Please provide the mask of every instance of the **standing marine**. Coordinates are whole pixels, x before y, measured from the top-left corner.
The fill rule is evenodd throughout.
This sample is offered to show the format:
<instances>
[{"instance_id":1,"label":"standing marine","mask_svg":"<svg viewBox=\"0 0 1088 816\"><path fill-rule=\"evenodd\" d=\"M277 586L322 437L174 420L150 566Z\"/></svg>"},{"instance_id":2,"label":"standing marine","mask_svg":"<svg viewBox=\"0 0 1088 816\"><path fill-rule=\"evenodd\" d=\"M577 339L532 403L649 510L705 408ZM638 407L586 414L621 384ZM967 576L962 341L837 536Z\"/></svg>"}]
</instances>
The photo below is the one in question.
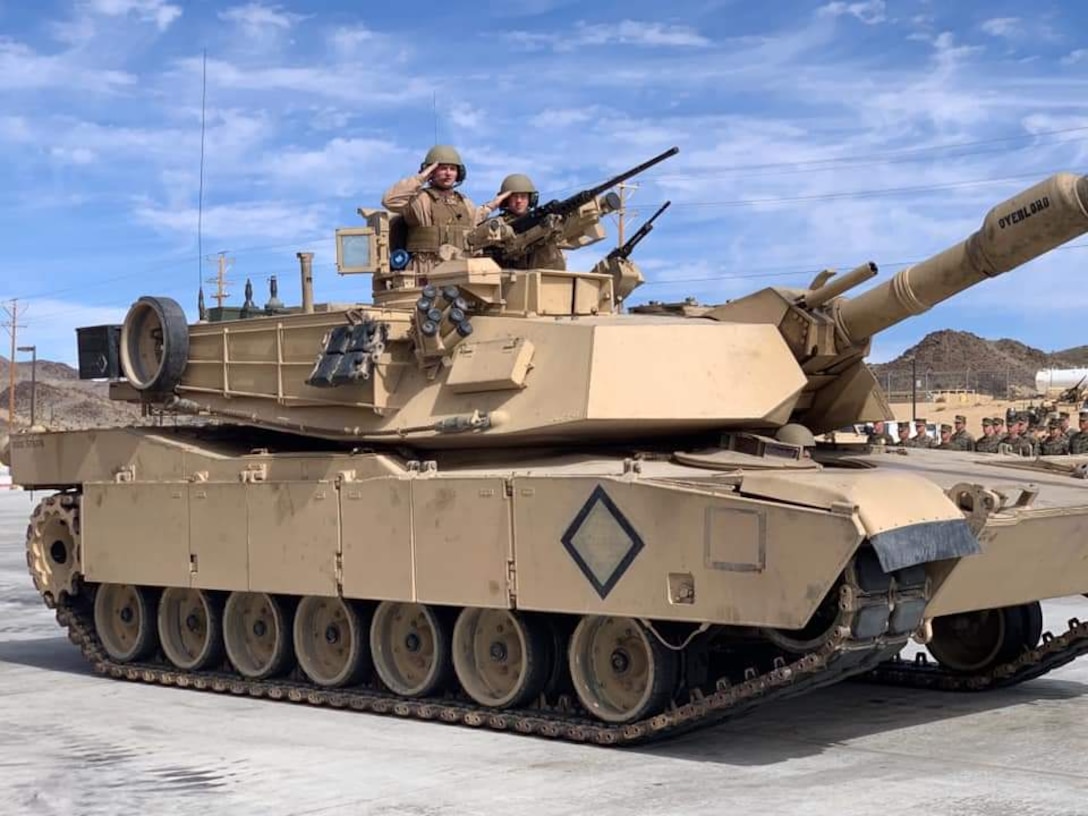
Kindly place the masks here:
<instances>
[{"instance_id":1,"label":"standing marine","mask_svg":"<svg viewBox=\"0 0 1088 816\"><path fill-rule=\"evenodd\" d=\"M984 453L996 453L1001 440L1000 436L994 432L994 423L992 418L987 417L982 419L982 435L975 443L974 451Z\"/></svg>"},{"instance_id":2,"label":"standing marine","mask_svg":"<svg viewBox=\"0 0 1088 816\"><path fill-rule=\"evenodd\" d=\"M950 439L953 449L967 451L975 451L976 440L966 429L966 416L957 414L954 418L954 431L951 435Z\"/></svg>"},{"instance_id":3,"label":"standing marine","mask_svg":"<svg viewBox=\"0 0 1088 816\"><path fill-rule=\"evenodd\" d=\"M1080 431L1072 434L1069 441L1069 453L1075 455L1088 454L1088 410L1081 410L1079 413L1079 423Z\"/></svg>"},{"instance_id":4,"label":"standing marine","mask_svg":"<svg viewBox=\"0 0 1088 816\"><path fill-rule=\"evenodd\" d=\"M887 431L883 420L878 420L874 422L872 432L868 434L867 443L871 445L882 444L888 446L893 446L895 442L892 437Z\"/></svg>"}]
</instances>

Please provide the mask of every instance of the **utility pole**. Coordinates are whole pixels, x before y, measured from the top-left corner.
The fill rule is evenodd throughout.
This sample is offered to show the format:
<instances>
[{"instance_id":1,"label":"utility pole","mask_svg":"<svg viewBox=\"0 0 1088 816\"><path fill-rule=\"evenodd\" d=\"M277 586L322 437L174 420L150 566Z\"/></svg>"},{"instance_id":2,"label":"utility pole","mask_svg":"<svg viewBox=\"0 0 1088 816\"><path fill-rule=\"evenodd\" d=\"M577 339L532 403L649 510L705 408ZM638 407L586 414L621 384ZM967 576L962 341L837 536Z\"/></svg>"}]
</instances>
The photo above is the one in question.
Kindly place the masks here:
<instances>
[{"instance_id":1,"label":"utility pole","mask_svg":"<svg viewBox=\"0 0 1088 816\"><path fill-rule=\"evenodd\" d=\"M620 205L617 211L617 219L618 231L617 246L622 246L625 241L625 221L627 213L627 209L626 204L629 190L637 189L639 185L636 183L622 182L617 185L619 191Z\"/></svg>"},{"instance_id":2,"label":"utility pole","mask_svg":"<svg viewBox=\"0 0 1088 816\"><path fill-rule=\"evenodd\" d=\"M225 253L220 252L217 257L217 274L213 277L205 280L206 282L215 284L216 288L215 292L212 296L216 301L218 307L222 308L223 302L230 296L226 289L229 282L227 279L227 271L231 262L227 257Z\"/></svg>"},{"instance_id":3,"label":"utility pole","mask_svg":"<svg viewBox=\"0 0 1088 816\"><path fill-rule=\"evenodd\" d=\"M9 394L8 425L9 429L13 429L15 425L15 386L16 382L15 359L17 344L17 329L26 327L18 323L18 299L13 299L8 306L2 306L9 319L2 324L8 329L11 340L9 363Z\"/></svg>"},{"instance_id":4,"label":"utility pole","mask_svg":"<svg viewBox=\"0 0 1088 816\"><path fill-rule=\"evenodd\" d=\"M24 352L30 352L32 356L31 387L30 418L30 423L32 427L36 424L36 345L30 345L26 346L19 346L18 350Z\"/></svg>"}]
</instances>

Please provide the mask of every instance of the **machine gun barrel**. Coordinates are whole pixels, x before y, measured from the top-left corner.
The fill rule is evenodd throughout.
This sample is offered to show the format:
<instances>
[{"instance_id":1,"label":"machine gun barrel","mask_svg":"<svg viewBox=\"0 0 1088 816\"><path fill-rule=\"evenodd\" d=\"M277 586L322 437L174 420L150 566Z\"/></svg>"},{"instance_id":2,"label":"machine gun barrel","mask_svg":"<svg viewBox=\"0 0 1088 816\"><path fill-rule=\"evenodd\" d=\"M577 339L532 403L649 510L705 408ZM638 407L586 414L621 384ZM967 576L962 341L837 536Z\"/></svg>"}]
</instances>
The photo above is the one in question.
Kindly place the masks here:
<instances>
[{"instance_id":1,"label":"machine gun barrel","mask_svg":"<svg viewBox=\"0 0 1088 816\"><path fill-rule=\"evenodd\" d=\"M679 148L674 146L649 160L596 186L581 191L563 200L556 199L536 208L509 223L515 235L520 234L534 227L550 215L568 216L607 190L643 172L679 152Z\"/></svg>"},{"instance_id":2,"label":"machine gun barrel","mask_svg":"<svg viewBox=\"0 0 1088 816\"><path fill-rule=\"evenodd\" d=\"M650 218L646 220L632 236L620 246L615 248L608 254L607 258L628 258L638 244L652 231L654 221L671 205L671 201L666 201Z\"/></svg>"},{"instance_id":3,"label":"machine gun barrel","mask_svg":"<svg viewBox=\"0 0 1088 816\"><path fill-rule=\"evenodd\" d=\"M963 241L915 265L903 269L888 281L838 305L836 317L838 327L851 343L859 344L888 327L918 314L972 286L1011 270L1088 231L1088 177L1069 173L1058 173L994 207L986 215L980 228Z\"/></svg>"}]
</instances>

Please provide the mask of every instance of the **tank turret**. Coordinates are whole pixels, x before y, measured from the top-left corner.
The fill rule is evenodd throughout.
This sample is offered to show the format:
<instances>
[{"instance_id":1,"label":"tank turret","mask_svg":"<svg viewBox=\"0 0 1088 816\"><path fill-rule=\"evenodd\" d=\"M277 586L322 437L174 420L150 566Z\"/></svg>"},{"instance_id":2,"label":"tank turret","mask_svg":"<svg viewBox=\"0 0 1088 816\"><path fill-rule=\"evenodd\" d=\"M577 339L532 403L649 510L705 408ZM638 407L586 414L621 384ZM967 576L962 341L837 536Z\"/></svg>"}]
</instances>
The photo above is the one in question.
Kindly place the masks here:
<instances>
[{"instance_id":1,"label":"tank turret","mask_svg":"<svg viewBox=\"0 0 1088 816\"><path fill-rule=\"evenodd\" d=\"M721 430L770 431L793 420L820 434L855 422L891 417L885 398L863 361L875 333L1044 253L1088 230L1088 179L1060 173L991 209L977 233L854 298L844 293L879 273L873 262L840 277L824 272L805 290L769 288L702 313L700 317L621 313L620 302L643 278L622 247L589 272L550 269L509 270L490 257L468 256L455 250L423 280L390 279L389 259L399 250L387 214L364 211L369 226L338 231L338 261L342 274L373 273L375 303L244 310L248 320L183 325L165 299L147 298L134 305L121 334L121 360L128 384L115 387L115 395L170 409L351 442L407 441L419 448L597 442L603 439L658 438ZM602 212L592 195L551 207L575 220L588 218L594 228Z\"/></svg>"}]
</instances>

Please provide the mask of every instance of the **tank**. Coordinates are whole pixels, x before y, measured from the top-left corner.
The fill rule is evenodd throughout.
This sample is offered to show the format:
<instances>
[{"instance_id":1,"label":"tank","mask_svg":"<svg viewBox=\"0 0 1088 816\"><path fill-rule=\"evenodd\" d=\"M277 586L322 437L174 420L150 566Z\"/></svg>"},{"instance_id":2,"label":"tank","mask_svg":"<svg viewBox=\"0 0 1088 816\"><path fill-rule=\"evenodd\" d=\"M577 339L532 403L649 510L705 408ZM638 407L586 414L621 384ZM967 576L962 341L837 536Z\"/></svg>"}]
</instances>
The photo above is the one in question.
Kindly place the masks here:
<instances>
[{"instance_id":1,"label":"tank","mask_svg":"<svg viewBox=\"0 0 1088 816\"><path fill-rule=\"evenodd\" d=\"M805 289L770 288L713 308L626 311L623 303L644 279L625 244L588 271L510 268L499 262L565 230L600 240L599 220L612 206L605 190L541 206L531 224L485 224L422 277L408 267L397 216L360 208L361 223L335 231L339 272L372 275L371 302L325 303L314 300L311 254L299 252L302 304L208 311L194 324L169 297L141 296L118 327L101 327L100 344L80 335L90 372L116 358L110 396L142 405L149 421L126 427L16 433L6 454L16 484L50 494L35 508L28 527L27 560L33 584L97 672L113 678L313 704L604 745L628 745L663 739L845 679L971 690L994 688L1034 678L1088 650L1088 629L1074 620L1065 633L1043 635L1039 600L1088 591L1088 504L1076 461L1025 472L1026 460L843 444L833 431L892 414L864 360L875 334L1088 232L1088 178L1059 173L993 208L969 238L853 298L846 292L879 274L873 262L840 276L826 270ZM936 658L923 663L898 658L912 638Z\"/></svg>"}]
</instances>

